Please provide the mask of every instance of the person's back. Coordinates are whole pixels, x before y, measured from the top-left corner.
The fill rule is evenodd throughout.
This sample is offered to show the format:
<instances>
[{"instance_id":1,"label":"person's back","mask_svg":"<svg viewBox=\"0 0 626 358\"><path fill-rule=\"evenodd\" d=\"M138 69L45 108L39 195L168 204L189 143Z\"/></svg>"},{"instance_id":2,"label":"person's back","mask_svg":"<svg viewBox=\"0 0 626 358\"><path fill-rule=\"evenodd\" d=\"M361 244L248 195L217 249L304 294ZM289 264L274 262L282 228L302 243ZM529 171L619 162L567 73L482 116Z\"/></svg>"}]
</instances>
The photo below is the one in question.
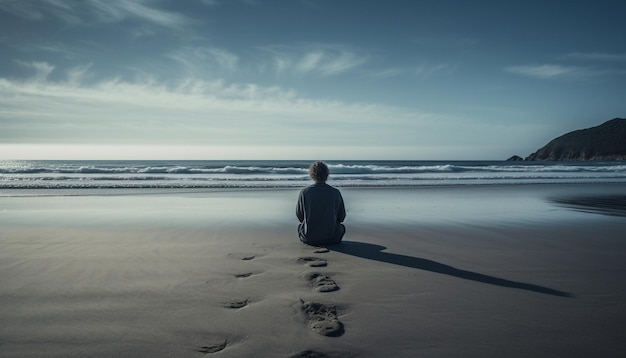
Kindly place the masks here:
<instances>
[{"instance_id":1,"label":"person's back","mask_svg":"<svg viewBox=\"0 0 626 358\"><path fill-rule=\"evenodd\" d=\"M342 223L346 217L345 208L342 196L339 190L327 184L326 180L328 176L328 167L322 162L314 162L308 172L316 183L305 188L300 193L296 209L296 215L300 222L298 229L299 236L301 241L307 244L316 245L330 245L340 243L345 231L345 227Z\"/></svg>"}]
</instances>

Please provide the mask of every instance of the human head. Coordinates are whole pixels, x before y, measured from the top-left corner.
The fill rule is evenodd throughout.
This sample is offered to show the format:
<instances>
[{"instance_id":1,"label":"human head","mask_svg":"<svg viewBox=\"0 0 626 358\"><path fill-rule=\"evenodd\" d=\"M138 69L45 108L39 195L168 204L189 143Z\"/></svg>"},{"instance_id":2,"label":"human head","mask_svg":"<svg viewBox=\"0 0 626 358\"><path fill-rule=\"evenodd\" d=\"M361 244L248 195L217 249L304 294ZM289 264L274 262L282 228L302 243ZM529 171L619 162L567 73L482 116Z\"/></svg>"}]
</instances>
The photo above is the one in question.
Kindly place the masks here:
<instances>
[{"instance_id":1,"label":"human head","mask_svg":"<svg viewBox=\"0 0 626 358\"><path fill-rule=\"evenodd\" d=\"M329 171L328 167L325 163L320 161L315 161L317 162L312 163L309 169L309 174L312 179L317 183L325 183L329 175Z\"/></svg>"}]
</instances>

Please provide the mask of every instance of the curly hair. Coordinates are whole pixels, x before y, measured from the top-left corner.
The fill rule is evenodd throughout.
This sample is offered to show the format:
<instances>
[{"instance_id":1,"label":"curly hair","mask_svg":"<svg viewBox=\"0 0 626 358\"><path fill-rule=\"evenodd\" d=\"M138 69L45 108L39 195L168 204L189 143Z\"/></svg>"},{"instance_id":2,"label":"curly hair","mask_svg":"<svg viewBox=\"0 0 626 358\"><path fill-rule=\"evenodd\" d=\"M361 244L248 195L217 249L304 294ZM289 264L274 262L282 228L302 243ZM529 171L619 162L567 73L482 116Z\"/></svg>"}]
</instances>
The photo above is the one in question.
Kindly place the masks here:
<instances>
[{"instance_id":1,"label":"curly hair","mask_svg":"<svg viewBox=\"0 0 626 358\"><path fill-rule=\"evenodd\" d=\"M329 175L329 171L328 167L325 163L320 161L315 161L317 162L312 163L309 169L309 174L310 176L315 182L320 183L325 183Z\"/></svg>"}]
</instances>

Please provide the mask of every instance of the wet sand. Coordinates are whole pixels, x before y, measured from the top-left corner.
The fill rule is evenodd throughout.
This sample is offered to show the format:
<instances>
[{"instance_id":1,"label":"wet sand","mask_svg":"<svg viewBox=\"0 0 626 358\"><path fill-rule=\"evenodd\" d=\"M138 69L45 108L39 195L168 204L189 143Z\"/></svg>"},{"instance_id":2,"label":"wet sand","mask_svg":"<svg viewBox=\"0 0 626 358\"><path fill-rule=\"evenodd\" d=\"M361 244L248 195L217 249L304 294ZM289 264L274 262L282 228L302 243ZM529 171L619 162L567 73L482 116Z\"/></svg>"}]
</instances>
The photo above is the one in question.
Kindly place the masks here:
<instances>
[{"instance_id":1,"label":"wet sand","mask_svg":"<svg viewBox=\"0 0 626 358\"><path fill-rule=\"evenodd\" d=\"M127 193L129 195L68 195L82 192L54 192L52 196L0 197L0 357L254 357L562 357L620 357L626 349L622 330L626 322L626 222L622 202L626 189L618 185L446 187L401 189L342 189L348 210L345 243L323 250L300 244L296 234L295 203L298 190L272 190Z\"/></svg>"}]
</instances>

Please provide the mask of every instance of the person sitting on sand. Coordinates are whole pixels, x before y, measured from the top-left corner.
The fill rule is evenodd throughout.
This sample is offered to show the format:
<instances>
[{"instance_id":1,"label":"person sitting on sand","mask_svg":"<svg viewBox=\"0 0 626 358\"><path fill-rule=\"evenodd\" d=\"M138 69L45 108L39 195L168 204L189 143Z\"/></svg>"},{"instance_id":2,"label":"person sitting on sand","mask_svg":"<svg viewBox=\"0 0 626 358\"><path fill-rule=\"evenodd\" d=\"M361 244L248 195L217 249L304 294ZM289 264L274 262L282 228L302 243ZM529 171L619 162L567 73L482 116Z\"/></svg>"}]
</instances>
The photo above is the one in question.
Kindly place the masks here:
<instances>
[{"instance_id":1,"label":"person sitting on sand","mask_svg":"<svg viewBox=\"0 0 626 358\"><path fill-rule=\"evenodd\" d=\"M329 170L327 165L323 162L317 161L312 164L309 169L309 176L316 182L300 191L296 209L296 215L300 222L298 229L299 238L303 243L315 246L324 245L332 245L340 243L345 233L345 227L343 223L346 215L345 208L342 196L339 190L327 184L326 181L329 175Z\"/></svg>"}]
</instances>

